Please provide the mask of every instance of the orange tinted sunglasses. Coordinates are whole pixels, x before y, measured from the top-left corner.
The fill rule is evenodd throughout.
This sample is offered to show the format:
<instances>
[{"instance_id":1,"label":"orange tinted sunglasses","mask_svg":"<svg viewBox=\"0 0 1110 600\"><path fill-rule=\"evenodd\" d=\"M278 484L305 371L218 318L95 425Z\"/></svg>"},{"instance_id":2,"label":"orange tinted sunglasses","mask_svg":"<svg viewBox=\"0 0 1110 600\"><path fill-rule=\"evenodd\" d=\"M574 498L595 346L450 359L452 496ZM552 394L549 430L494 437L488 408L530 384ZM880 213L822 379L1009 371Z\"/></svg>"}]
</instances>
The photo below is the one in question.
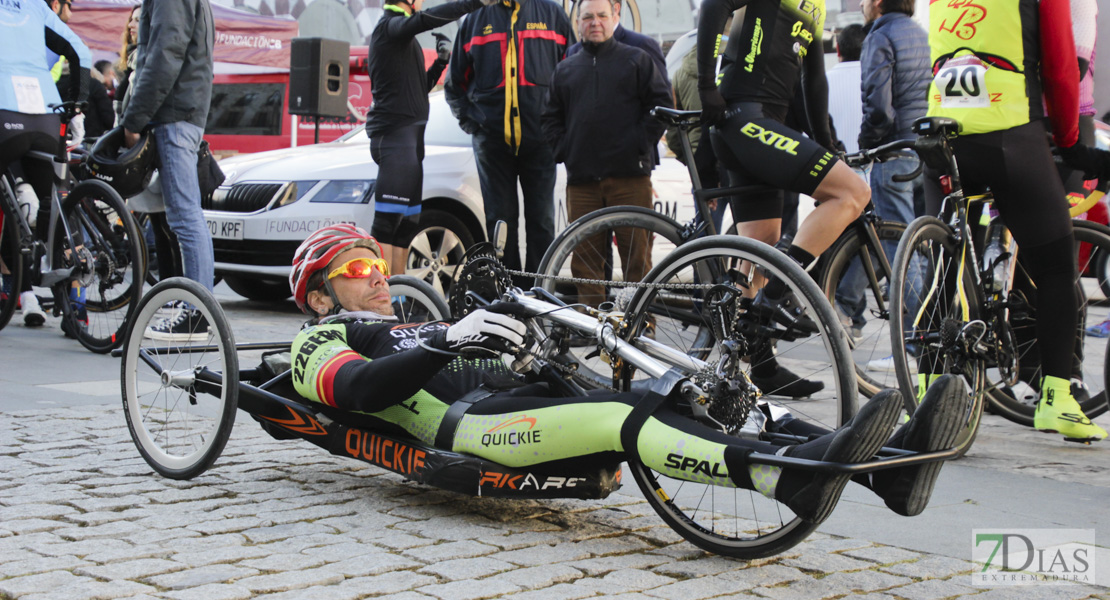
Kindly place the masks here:
<instances>
[{"instance_id":1,"label":"orange tinted sunglasses","mask_svg":"<svg viewBox=\"0 0 1110 600\"><path fill-rule=\"evenodd\" d=\"M383 258L369 258L361 257L347 261L329 273L327 279L330 280L338 276L343 276L347 278L370 278L374 269L377 269L384 277L388 278L390 274L388 264Z\"/></svg>"}]
</instances>

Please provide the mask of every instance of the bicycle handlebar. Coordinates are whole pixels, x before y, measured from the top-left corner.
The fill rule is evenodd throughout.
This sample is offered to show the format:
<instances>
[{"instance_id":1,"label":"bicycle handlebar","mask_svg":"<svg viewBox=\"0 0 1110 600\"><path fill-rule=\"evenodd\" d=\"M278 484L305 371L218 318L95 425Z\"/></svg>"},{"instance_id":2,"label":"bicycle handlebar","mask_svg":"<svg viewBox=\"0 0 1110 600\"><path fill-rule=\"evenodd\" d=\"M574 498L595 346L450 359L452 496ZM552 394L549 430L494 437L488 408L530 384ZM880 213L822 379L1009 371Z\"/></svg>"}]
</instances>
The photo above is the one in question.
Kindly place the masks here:
<instances>
[{"instance_id":1,"label":"bicycle handlebar","mask_svg":"<svg viewBox=\"0 0 1110 600\"><path fill-rule=\"evenodd\" d=\"M55 114L59 115L65 123L69 123L75 116L84 112L88 106L88 102L82 101L64 101L58 104L51 104L49 106Z\"/></svg>"}]
</instances>

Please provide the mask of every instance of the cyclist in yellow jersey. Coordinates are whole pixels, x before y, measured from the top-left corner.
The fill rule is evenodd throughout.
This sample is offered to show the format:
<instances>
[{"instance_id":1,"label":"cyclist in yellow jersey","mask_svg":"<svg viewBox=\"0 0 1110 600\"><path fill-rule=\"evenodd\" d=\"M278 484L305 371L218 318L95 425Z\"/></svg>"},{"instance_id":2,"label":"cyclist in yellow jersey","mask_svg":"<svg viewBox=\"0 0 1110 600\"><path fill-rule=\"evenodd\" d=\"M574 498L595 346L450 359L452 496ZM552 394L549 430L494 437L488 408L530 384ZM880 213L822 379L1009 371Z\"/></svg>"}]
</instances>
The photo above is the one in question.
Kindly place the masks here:
<instances>
[{"instance_id":1,"label":"cyclist in yellow jersey","mask_svg":"<svg viewBox=\"0 0 1110 600\"><path fill-rule=\"evenodd\" d=\"M1091 155L1078 143L1078 66L1072 32L1068 0L931 0L929 34L934 80L929 93L929 115L954 118L961 123L962 133L953 144L966 190L973 192L988 187L994 192L996 207L1022 249L1023 259L1038 290L1036 334L1045 375L1035 416L1037 430L1062 433L1067 440L1085 442L1105 439L1107 431L1089 421L1076 402L1070 377L1077 322L1076 266L1073 254L1074 239L1064 190L1056 172L1046 136L1045 107L1056 144L1069 162L1082 162Z\"/></svg>"}]
</instances>

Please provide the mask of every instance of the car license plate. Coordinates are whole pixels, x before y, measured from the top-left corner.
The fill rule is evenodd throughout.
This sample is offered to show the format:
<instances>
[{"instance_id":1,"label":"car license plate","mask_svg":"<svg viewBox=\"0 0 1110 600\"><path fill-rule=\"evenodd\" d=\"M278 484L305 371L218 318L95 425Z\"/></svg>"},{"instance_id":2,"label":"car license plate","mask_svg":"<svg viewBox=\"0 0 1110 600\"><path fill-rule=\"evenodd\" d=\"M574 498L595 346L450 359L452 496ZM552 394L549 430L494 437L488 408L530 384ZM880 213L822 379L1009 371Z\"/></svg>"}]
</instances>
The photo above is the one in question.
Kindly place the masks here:
<instances>
[{"instance_id":1,"label":"car license plate","mask_svg":"<svg viewBox=\"0 0 1110 600\"><path fill-rule=\"evenodd\" d=\"M216 239L237 240L244 240L244 221L241 219L230 219L206 217L206 221L212 237Z\"/></svg>"}]
</instances>

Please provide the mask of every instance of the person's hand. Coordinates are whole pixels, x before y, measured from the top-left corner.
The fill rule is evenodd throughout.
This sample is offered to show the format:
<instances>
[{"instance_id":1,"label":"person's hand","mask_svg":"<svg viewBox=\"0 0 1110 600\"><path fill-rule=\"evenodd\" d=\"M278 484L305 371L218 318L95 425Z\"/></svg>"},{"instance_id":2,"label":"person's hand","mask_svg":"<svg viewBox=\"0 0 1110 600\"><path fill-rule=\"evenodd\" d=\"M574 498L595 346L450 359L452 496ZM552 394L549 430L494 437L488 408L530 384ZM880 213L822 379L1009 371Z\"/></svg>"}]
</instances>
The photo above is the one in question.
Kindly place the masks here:
<instances>
[{"instance_id":1,"label":"person's hand","mask_svg":"<svg viewBox=\"0 0 1110 600\"><path fill-rule=\"evenodd\" d=\"M433 33L433 35L436 40L436 49L438 60L445 62L449 61L451 56L452 44L450 39L446 35L439 33Z\"/></svg>"},{"instance_id":2,"label":"person's hand","mask_svg":"<svg viewBox=\"0 0 1110 600\"><path fill-rule=\"evenodd\" d=\"M1084 173L1084 179L1104 178L1110 174L1110 153L1105 152L1082 144L1077 143L1069 147L1058 147L1058 152L1067 165Z\"/></svg>"},{"instance_id":3,"label":"person's hand","mask_svg":"<svg viewBox=\"0 0 1110 600\"><path fill-rule=\"evenodd\" d=\"M124 138L123 142L125 148L131 148L135 146L139 141L140 137L140 133L130 131L129 129L124 128Z\"/></svg>"},{"instance_id":4,"label":"person's hand","mask_svg":"<svg viewBox=\"0 0 1110 600\"><path fill-rule=\"evenodd\" d=\"M448 328L439 347L444 350L455 352L471 349L480 349L498 353L507 351L511 346L522 346L527 330L526 325L507 314L502 314L485 309L478 309Z\"/></svg>"},{"instance_id":5,"label":"person's hand","mask_svg":"<svg viewBox=\"0 0 1110 600\"><path fill-rule=\"evenodd\" d=\"M699 87L699 95L702 106L702 122L711 125L715 125L722 119L727 108L725 100L718 89L716 87L708 88L703 88Z\"/></svg>"},{"instance_id":6,"label":"person's hand","mask_svg":"<svg viewBox=\"0 0 1110 600\"><path fill-rule=\"evenodd\" d=\"M473 135L480 130L478 123L470 119L465 119L458 122L461 129L468 135Z\"/></svg>"}]
</instances>

